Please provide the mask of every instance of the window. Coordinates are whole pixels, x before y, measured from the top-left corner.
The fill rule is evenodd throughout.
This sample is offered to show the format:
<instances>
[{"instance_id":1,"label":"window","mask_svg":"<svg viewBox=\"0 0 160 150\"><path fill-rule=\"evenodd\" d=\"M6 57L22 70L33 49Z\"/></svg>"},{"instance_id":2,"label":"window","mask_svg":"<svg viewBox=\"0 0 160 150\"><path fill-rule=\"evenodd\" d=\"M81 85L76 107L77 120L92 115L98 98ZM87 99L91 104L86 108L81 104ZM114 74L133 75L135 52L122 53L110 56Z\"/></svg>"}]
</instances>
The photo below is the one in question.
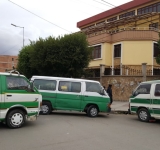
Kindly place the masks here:
<instances>
[{"instance_id":1,"label":"window","mask_svg":"<svg viewBox=\"0 0 160 150\"><path fill-rule=\"evenodd\" d=\"M97 23L96 22L96 26L99 26L104 24L105 22L105 20Z\"/></svg>"},{"instance_id":2,"label":"window","mask_svg":"<svg viewBox=\"0 0 160 150\"><path fill-rule=\"evenodd\" d=\"M139 94L150 94L150 92L151 84L144 84L140 85L134 93L135 96Z\"/></svg>"},{"instance_id":3,"label":"window","mask_svg":"<svg viewBox=\"0 0 160 150\"><path fill-rule=\"evenodd\" d=\"M160 96L160 84L157 84L155 88L155 96Z\"/></svg>"},{"instance_id":4,"label":"window","mask_svg":"<svg viewBox=\"0 0 160 150\"><path fill-rule=\"evenodd\" d=\"M137 13L138 11L138 15L147 13L150 12L148 13L155 12L160 12L160 3L159 2L154 4L138 9Z\"/></svg>"},{"instance_id":5,"label":"window","mask_svg":"<svg viewBox=\"0 0 160 150\"><path fill-rule=\"evenodd\" d=\"M159 47L158 49L158 45L159 44L155 43L154 42L153 47L154 50L153 57L157 57L160 52Z\"/></svg>"},{"instance_id":6,"label":"window","mask_svg":"<svg viewBox=\"0 0 160 150\"><path fill-rule=\"evenodd\" d=\"M158 21L157 23L155 23L149 24L149 28L152 29L158 29L159 27Z\"/></svg>"},{"instance_id":7,"label":"window","mask_svg":"<svg viewBox=\"0 0 160 150\"><path fill-rule=\"evenodd\" d=\"M155 69L154 67L153 71L153 75L160 75L160 69Z\"/></svg>"},{"instance_id":8,"label":"window","mask_svg":"<svg viewBox=\"0 0 160 150\"><path fill-rule=\"evenodd\" d=\"M135 11L136 10L132 11L119 15L119 19L131 16L134 16L135 15Z\"/></svg>"},{"instance_id":9,"label":"window","mask_svg":"<svg viewBox=\"0 0 160 150\"><path fill-rule=\"evenodd\" d=\"M107 19L107 22L111 22L117 20L117 16L109 19Z\"/></svg>"},{"instance_id":10,"label":"window","mask_svg":"<svg viewBox=\"0 0 160 150\"><path fill-rule=\"evenodd\" d=\"M101 45L96 45L98 46L94 46L93 49L92 54L92 58L95 59L101 58Z\"/></svg>"},{"instance_id":11,"label":"window","mask_svg":"<svg viewBox=\"0 0 160 150\"><path fill-rule=\"evenodd\" d=\"M121 57L121 44L117 44L119 45L114 45L114 57Z\"/></svg>"},{"instance_id":12,"label":"window","mask_svg":"<svg viewBox=\"0 0 160 150\"><path fill-rule=\"evenodd\" d=\"M105 68L104 75L111 75L111 68Z\"/></svg>"},{"instance_id":13,"label":"window","mask_svg":"<svg viewBox=\"0 0 160 150\"><path fill-rule=\"evenodd\" d=\"M30 84L23 78L21 77L7 76L6 79L7 85L7 89L10 90L25 90L29 89Z\"/></svg>"},{"instance_id":14,"label":"window","mask_svg":"<svg viewBox=\"0 0 160 150\"><path fill-rule=\"evenodd\" d=\"M68 92L73 92L77 93L81 92L81 83L79 82L75 82L65 81L61 81L60 80L58 89L59 91Z\"/></svg>"},{"instance_id":15,"label":"window","mask_svg":"<svg viewBox=\"0 0 160 150\"><path fill-rule=\"evenodd\" d=\"M120 69L114 69L114 75L120 75Z\"/></svg>"},{"instance_id":16,"label":"window","mask_svg":"<svg viewBox=\"0 0 160 150\"><path fill-rule=\"evenodd\" d=\"M48 90L55 91L56 89L56 87L57 81L53 80L45 80L41 79L38 79L34 80L34 86L39 90Z\"/></svg>"},{"instance_id":17,"label":"window","mask_svg":"<svg viewBox=\"0 0 160 150\"><path fill-rule=\"evenodd\" d=\"M95 92L100 93L102 89L101 85L97 83L90 82L86 82L86 91L91 92Z\"/></svg>"}]
</instances>

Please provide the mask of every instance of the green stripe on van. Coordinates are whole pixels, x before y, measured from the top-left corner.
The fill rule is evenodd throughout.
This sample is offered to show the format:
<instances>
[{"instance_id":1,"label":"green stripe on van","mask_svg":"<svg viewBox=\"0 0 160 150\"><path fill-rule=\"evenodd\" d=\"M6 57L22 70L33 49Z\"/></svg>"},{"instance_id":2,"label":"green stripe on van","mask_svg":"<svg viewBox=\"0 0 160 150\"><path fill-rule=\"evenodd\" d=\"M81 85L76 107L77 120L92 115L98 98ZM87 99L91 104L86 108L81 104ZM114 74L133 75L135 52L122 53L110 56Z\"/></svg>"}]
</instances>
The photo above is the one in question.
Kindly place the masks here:
<instances>
[{"instance_id":1,"label":"green stripe on van","mask_svg":"<svg viewBox=\"0 0 160 150\"><path fill-rule=\"evenodd\" d=\"M34 113L29 113L26 115L30 116L37 115L39 113L37 112L32 112Z\"/></svg>"},{"instance_id":2,"label":"green stripe on van","mask_svg":"<svg viewBox=\"0 0 160 150\"><path fill-rule=\"evenodd\" d=\"M135 99L131 99L131 103L146 104L150 104L150 100L138 98Z\"/></svg>"},{"instance_id":3,"label":"green stripe on van","mask_svg":"<svg viewBox=\"0 0 160 150\"><path fill-rule=\"evenodd\" d=\"M0 109L6 109L11 107L12 106L17 105L21 105L28 108L38 108L39 104L39 102L35 101L37 102L7 102L3 103L5 102L1 103L1 108Z\"/></svg>"}]
</instances>

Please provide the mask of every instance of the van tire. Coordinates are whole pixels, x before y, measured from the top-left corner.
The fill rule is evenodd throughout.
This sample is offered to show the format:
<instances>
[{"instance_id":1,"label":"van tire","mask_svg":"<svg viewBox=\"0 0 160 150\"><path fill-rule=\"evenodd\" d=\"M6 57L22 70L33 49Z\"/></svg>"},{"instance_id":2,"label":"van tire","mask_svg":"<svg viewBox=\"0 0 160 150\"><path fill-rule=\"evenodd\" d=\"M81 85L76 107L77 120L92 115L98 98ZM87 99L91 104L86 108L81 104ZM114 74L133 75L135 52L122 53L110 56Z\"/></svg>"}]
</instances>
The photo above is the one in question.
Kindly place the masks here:
<instances>
[{"instance_id":1,"label":"van tire","mask_svg":"<svg viewBox=\"0 0 160 150\"><path fill-rule=\"evenodd\" d=\"M18 128L22 127L26 120L25 115L23 111L19 109L13 109L15 110L11 110L8 114L6 118L6 123L9 128Z\"/></svg>"},{"instance_id":2,"label":"van tire","mask_svg":"<svg viewBox=\"0 0 160 150\"><path fill-rule=\"evenodd\" d=\"M90 117L97 117L98 114L98 110L97 106L93 105L92 105L88 107L87 111L87 115Z\"/></svg>"},{"instance_id":3,"label":"van tire","mask_svg":"<svg viewBox=\"0 0 160 150\"><path fill-rule=\"evenodd\" d=\"M51 103L49 102L42 102L41 110L40 114L45 115L47 115L51 113L52 109Z\"/></svg>"},{"instance_id":4,"label":"van tire","mask_svg":"<svg viewBox=\"0 0 160 150\"><path fill-rule=\"evenodd\" d=\"M150 118L150 114L147 109L143 108L142 108L138 110L138 117L140 121L145 122L149 122Z\"/></svg>"}]
</instances>

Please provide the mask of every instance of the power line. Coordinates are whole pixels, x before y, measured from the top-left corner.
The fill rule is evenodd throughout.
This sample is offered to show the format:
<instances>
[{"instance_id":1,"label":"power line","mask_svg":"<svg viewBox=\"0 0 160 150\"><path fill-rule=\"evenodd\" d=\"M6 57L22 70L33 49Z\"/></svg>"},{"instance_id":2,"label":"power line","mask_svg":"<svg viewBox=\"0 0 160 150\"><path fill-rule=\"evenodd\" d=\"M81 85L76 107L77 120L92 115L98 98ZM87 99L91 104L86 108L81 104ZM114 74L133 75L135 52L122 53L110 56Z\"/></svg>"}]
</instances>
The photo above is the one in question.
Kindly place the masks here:
<instances>
[{"instance_id":1,"label":"power line","mask_svg":"<svg viewBox=\"0 0 160 150\"><path fill-rule=\"evenodd\" d=\"M19 44L16 45L6 50L1 52L0 55L4 55L4 52L10 51L10 50L19 45Z\"/></svg>"},{"instance_id":2,"label":"power line","mask_svg":"<svg viewBox=\"0 0 160 150\"><path fill-rule=\"evenodd\" d=\"M53 25L66 31L72 33L72 32L62 27L60 27L60 26L53 23L52 22L45 19L40 16L38 16L38 15L34 13L19 5L9 0L8 1L14 4L15 5L16 5L21 8L36 16L41 19L48 22L49 23Z\"/></svg>"},{"instance_id":3,"label":"power line","mask_svg":"<svg viewBox=\"0 0 160 150\"><path fill-rule=\"evenodd\" d=\"M105 4L100 2L96 0L92 0L103 5L107 5L106 6L111 7L111 6Z\"/></svg>"},{"instance_id":4,"label":"power line","mask_svg":"<svg viewBox=\"0 0 160 150\"><path fill-rule=\"evenodd\" d=\"M121 8L114 5L110 3L105 1L106 0L100 0L108 4L121 10L124 10L122 9Z\"/></svg>"},{"instance_id":5,"label":"power line","mask_svg":"<svg viewBox=\"0 0 160 150\"><path fill-rule=\"evenodd\" d=\"M91 6L104 11L104 9L97 7L88 3L84 2L82 3L84 3ZM80 0L75 0L78 1L80 4ZM81 2L82 2L82 1L81 0Z\"/></svg>"}]
</instances>

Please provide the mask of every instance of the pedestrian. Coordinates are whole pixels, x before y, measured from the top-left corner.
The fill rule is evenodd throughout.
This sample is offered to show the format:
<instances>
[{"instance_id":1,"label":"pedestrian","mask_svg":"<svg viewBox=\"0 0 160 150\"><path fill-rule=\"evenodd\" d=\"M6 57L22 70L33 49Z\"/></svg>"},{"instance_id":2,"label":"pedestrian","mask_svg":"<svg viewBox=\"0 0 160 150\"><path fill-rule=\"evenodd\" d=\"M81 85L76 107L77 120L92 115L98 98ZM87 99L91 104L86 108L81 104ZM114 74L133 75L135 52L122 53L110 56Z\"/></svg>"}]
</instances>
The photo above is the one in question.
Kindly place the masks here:
<instances>
[{"instance_id":1,"label":"pedestrian","mask_svg":"<svg viewBox=\"0 0 160 150\"><path fill-rule=\"evenodd\" d=\"M107 90L107 92L110 98L110 103L111 105L113 101L112 96L112 86L113 85L109 84Z\"/></svg>"}]
</instances>

